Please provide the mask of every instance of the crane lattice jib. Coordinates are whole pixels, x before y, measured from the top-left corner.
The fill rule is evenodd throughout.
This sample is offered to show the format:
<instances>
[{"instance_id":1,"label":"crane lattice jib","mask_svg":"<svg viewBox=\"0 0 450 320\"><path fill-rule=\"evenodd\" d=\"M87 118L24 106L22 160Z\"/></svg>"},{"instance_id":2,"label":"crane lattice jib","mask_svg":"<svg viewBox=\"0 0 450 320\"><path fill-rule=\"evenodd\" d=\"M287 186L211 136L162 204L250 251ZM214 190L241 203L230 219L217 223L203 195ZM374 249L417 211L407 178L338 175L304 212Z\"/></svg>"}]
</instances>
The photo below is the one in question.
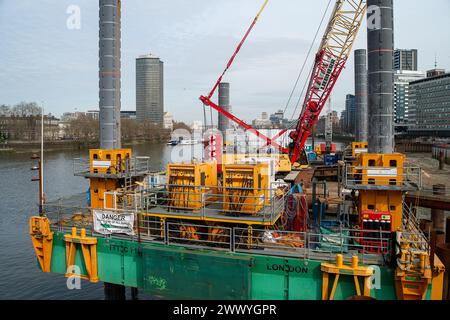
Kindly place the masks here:
<instances>
[{"instance_id":1,"label":"crane lattice jib","mask_svg":"<svg viewBox=\"0 0 450 320\"><path fill-rule=\"evenodd\" d=\"M346 0L337 0L328 25L317 54L307 92L297 126L296 130L290 134L295 143L291 157L292 162L297 161L300 152L303 148L327 101L347 61L364 17L366 9L366 1Z\"/></svg>"}]
</instances>

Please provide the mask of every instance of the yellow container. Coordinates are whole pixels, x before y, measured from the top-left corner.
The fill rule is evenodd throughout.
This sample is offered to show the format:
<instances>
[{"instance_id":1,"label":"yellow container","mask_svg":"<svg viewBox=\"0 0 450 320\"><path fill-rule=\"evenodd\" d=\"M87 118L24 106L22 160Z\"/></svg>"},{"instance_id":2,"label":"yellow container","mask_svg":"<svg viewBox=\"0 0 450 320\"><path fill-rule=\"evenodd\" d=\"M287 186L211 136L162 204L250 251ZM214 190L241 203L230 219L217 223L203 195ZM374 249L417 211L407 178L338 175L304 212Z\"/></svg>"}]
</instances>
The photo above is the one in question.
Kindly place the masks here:
<instances>
[{"instance_id":1,"label":"yellow container","mask_svg":"<svg viewBox=\"0 0 450 320\"><path fill-rule=\"evenodd\" d=\"M265 205L269 201L268 170L268 163L263 164L241 165L225 165L223 171L223 211L231 213L241 213L255 215L263 209Z\"/></svg>"},{"instance_id":2,"label":"yellow container","mask_svg":"<svg viewBox=\"0 0 450 320\"><path fill-rule=\"evenodd\" d=\"M352 156L355 157L360 154L363 153L367 153L368 151L368 143L366 142L352 142Z\"/></svg>"},{"instance_id":3,"label":"yellow container","mask_svg":"<svg viewBox=\"0 0 450 320\"><path fill-rule=\"evenodd\" d=\"M392 214L392 231L399 229L402 223L403 206L403 195L401 191L395 188L402 185L404 181L404 170L405 156L402 154L372 154L362 153L358 155L358 164L356 170L361 178L362 185L369 185L388 186L387 190L360 190L359 203L359 208L360 212L370 211L379 212L388 212ZM389 190L389 186L395 187Z\"/></svg>"},{"instance_id":4,"label":"yellow container","mask_svg":"<svg viewBox=\"0 0 450 320\"><path fill-rule=\"evenodd\" d=\"M131 149L112 150L92 149L88 152L90 152L90 173L101 174L113 174L111 175L126 173L129 169L131 165L131 159L132 153Z\"/></svg>"},{"instance_id":5,"label":"yellow container","mask_svg":"<svg viewBox=\"0 0 450 320\"><path fill-rule=\"evenodd\" d=\"M223 154L222 160L223 166L228 165L238 164L239 161L248 158L271 158L275 159L275 172L280 173L291 172L292 168L292 165L290 161L289 155L285 154L235 154L231 153L229 154Z\"/></svg>"},{"instance_id":6,"label":"yellow container","mask_svg":"<svg viewBox=\"0 0 450 320\"><path fill-rule=\"evenodd\" d=\"M374 212L389 212L392 216L392 220L391 231L395 231L401 228L402 223L403 205L403 195L401 191L362 190L359 190L359 212L373 211ZM361 217L362 219L365 217Z\"/></svg>"},{"instance_id":7,"label":"yellow container","mask_svg":"<svg viewBox=\"0 0 450 320\"><path fill-rule=\"evenodd\" d=\"M108 175L112 176L108 176L90 177L90 200L92 208L114 208L114 197L112 193L119 187L119 181L115 175L124 174L130 170L132 153L131 149L112 150L92 149L89 151L90 155L90 174Z\"/></svg>"},{"instance_id":8,"label":"yellow container","mask_svg":"<svg viewBox=\"0 0 450 320\"><path fill-rule=\"evenodd\" d=\"M403 184L404 167L405 157L403 154L359 154L359 162L358 166L363 168L357 170L362 179L362 184L384 185L385 186L391 185L392 186L399 186Z\"/></svg>"},{"instance_id":9,"label":"yellow container","mask_svg":"<svg viewBox=\"0 0 450 320\"><path fill-rule=\"evenodd\" d=\"M169 208L181 210L186 209L186 210L199 209L203 207L205 203L209 203L215 200L217 195L217 163L182 164L169 164L167 176L168 180L168 202Z\"/></svg>"}]
</instances>

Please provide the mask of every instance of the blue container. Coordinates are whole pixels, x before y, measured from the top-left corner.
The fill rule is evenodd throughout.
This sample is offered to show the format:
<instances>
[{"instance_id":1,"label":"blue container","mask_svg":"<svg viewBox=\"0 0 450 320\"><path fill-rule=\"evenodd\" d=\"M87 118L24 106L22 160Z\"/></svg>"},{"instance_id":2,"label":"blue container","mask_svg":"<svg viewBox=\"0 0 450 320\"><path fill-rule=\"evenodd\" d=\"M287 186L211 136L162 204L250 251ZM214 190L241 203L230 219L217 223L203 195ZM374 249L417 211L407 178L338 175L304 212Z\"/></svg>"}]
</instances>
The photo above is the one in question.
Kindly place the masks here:
<instances>
[{"instance_id":1,"label":"blue container","mask_svg":"<svg viewBox=\"0 0 450 320\"><path fill-rule=\"evenodd\" d=\"M309 162L317 161L317 157L316 153L312 152L311 152L307 154L308 159L308 163Z\"/></svg>"},{"instance_id":2,"label":"blue container","mask_svg":"<svg viewBox=\"0 0 450 320\"><path fill-rule=\"evenodd\" d=\"M338 163L338 156L334 154L329 154L324 156L324 161L325 165L329 166L334 165Z\"/></svg>"}]
</instances>

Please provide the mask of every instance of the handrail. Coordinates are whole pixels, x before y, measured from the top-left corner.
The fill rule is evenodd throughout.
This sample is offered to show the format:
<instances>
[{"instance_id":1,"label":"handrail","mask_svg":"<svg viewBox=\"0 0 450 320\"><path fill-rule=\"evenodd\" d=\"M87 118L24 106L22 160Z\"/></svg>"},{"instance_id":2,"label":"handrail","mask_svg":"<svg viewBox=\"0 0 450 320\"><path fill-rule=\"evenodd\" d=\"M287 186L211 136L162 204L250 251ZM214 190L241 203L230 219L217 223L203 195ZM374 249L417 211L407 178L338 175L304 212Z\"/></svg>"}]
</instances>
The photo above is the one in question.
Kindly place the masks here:
<instances>
[{"instance_id":1,"label":"handrail","mask_svg":"<svg viewBox=\"0 0 450 320\"><path fill-rule=\"evenodd\" d=\"M174 246L222 251L274 256L293 257L321 261L333 258L336 253L343 253L346 259L351 259L350 255L357 253L363 263L382 264L389 260L391 249L393 244L390 232L373 230L366 230L340 229L332 234L278 230L253 229L221 226L208 227L204 225L193 223L181 223L162 220L153 216L149 216L142 212L136 212L132 210L107 210L119 213L135 212L135 235L131 236L115 234L111 235L100 235L95 232L90 208L71 207L55 204L52 209L47 205L47 215L51 223L52 229L62 232L70 232L72 226L84 227L93 236L109 238L127 239L144 243L156 243ZM403 233L403 239L409 239L419 245L418 235L411 233Z\"/></svg>"},{"instance_id":2,"label":"handrail","mask_svg":"<svg viewBox=\"0 0 450 320\"><path fill-rule=\"evenodd\" d=\"M106 160L111 163L110 168L112 172L111 175L121 175L130 176L138 174L147 173L150 171L150 157L144 156L138 156L127 159L122 159L118 160L116 159ZM81 175L92 174L91 169L91 164L90 159L86 158L73 158L73 169L74 175ZM115 168L120 168L119 172L116 172Z\"/></svg>"}]
</instances>

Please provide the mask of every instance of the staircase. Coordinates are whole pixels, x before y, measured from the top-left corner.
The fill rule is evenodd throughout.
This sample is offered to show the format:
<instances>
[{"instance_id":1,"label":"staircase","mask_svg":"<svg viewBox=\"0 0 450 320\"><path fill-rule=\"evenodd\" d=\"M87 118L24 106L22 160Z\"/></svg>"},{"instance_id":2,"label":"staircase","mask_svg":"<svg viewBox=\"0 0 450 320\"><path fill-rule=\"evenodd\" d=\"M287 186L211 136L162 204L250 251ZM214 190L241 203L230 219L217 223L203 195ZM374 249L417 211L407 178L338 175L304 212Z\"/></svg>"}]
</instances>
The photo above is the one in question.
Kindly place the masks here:
<instances>
[{"instance_id":1,"label":"staircase","mask_svg":"<svg viewBox=\"0 0 450 320\"><path fill-rule=\"evenodd\" d=\"M410 278L411 279L405 278L400 279L400 292L397 291L398 298L402 300L423 300L425 299L429 283L419 278L414 278L416 279Z\"/></svg>"},{"instance_id":2,"label":"staircase","mask_svg":"<svg viewBox=\"0 0 450 320\"><path fill-rule=\"evenodd\" d=\"M419 227L419 223L412 211L405 203L403 206L403 232L399 233L397 240L397 246L399 246L399 258L397 259L396 280L396 288L398 300L425 300L429 285L432 280L432 272L430 264L430 257L429 244L427 239Z\"/></svg>"}]
</instances>

